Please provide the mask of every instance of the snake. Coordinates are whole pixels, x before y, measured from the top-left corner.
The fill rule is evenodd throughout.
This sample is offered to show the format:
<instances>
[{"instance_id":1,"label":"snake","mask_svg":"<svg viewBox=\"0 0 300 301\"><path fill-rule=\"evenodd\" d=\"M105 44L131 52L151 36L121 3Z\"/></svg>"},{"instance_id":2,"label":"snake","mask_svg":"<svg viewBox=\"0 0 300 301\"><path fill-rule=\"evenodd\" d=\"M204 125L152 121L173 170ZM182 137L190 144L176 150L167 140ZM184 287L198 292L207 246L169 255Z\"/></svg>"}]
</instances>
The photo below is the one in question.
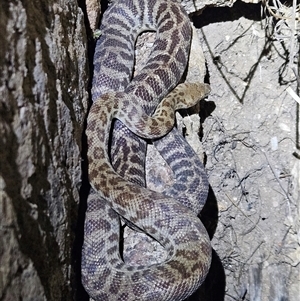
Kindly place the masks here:
<instances>
[{"instance_id":1,"label":"snake","mask_svg":"<svg viewBox=\"0 0 300 301\"><path fill-rule=\"evenodd\" d=\"M188 58L191 35L190 21L185 11L177 0L116 0L104 13L100 29L101 35L97 42L94 58L94 75L92 87L93 103L89 112L86 131L88 146L89 180L92 188L88 198L85 219L81 269L83 286L93 300L105 301L112 300L125 301L146 300L171 301L183 300L192 294L203 282L208 272L211 261L211 247L209 237L203 225L197 216L205 203L208 191L208 181L202 163L174 125L174 111L192 106L211 91L207 84L195 83L189 84L179 83L185 70ZM136 229L143 231L164 246L168 254L167 259L161 263L137 266L123 261L120 250L120 217ZM144 178L144 161L147 142L150 138L173 172L176 183L162 193L147 189ZM156 32L156 38L149 58L142 69L133 77L135 42L140 33L148 30Z\"/></svg>"}]
</instances>

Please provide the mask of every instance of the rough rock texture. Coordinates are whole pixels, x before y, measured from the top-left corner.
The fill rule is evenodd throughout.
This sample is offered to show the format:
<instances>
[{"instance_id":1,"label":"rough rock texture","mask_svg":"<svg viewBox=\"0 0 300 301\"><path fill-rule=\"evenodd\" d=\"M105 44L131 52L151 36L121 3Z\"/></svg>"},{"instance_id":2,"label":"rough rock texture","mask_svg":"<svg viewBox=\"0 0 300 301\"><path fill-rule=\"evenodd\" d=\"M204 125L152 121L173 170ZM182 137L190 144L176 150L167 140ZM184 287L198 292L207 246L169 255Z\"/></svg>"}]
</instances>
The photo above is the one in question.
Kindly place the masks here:
<instances>
[{"instance_id":1,"label":"rough rock texture","mask_svg":"<svg viewBox=\"0 0 300 301\"><path fill-rule=\"evenodd\" d=\"M84 118L86 113L88 96L87 89L88 78L86 41L83 14L76 1L16 1L0 1L0 182L0 299L4 301L13 300L72 300L71 282L71 253L74 237L72 229L76 225L81 175L81 140Z\"/></svg>"},{"instance_id":2,"label":"rough rock texture","mask_svg":"<svg viewBox=\"0 0 300 301\"><path fill-rule=\"evenodd\" d=\"M212 244L218 258L212 266L211 273L207 280L211 285L218 279L226 282L223 292L226 300L281 300L298 301L300 294L300 227L299 210L300 206L299 115L299 105L286 91L288 85L297 92L297 84L295 74L289 67L289 54L292 38L288 38L288 30L280 42L275 39L274 22L261 13L261 5L237 3L231 8L209 8L201 16L194 19L206 58L212 92L207 102L203 104L201 113L202 129L202 143L207 157L206 166L212 191L208 204L211 208L208 220L212 217L211 212L216 213L216 230L213 236ZM297 73L299 43L295 42L295 51L292 66ZM222 300L215 295L210 300ZM214 270L217 263L223 266ZM217 210L212 210L213 204L217 205Z\"/></svg>"}]
</instances>

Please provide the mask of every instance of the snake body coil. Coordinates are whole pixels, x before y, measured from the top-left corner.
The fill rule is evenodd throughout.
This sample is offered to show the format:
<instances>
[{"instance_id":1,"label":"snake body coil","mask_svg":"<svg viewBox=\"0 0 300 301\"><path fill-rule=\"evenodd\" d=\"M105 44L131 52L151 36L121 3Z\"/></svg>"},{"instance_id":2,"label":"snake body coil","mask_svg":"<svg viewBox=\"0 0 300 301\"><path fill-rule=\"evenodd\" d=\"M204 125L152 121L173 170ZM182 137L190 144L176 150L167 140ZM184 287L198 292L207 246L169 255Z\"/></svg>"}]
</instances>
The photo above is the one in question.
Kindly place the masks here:
<instances>
[{"instance_id":1,"label":"snake body coil","mask_svg":"<svg viewBox=\"0 0 300 301\"><path fill-rule=\"evenodd\" d=\"M101 30L102 35L98 41L94 61L93 104L89 114L86 134L88 138L89 177L93 190L88 199L85 226L85 234L82 255L82 280L85 288L93 299L101 301L116 300L125 301L182 300L192 294L204 280L210 266L211 254L210 242L205 229L197 216L205 202L208 189L208 183L202 164L183 138L173 126L175 109L191 106L208 94L209 88L206 84L179 85L161 102L164 97L178 84L186 66L189 49L191 31L188 17L177 1L151 0L117 0L104 14ZM168 253L168 259L163 263L147 266L135 266L124 262L120 256L119 247L119 238L120 228L119 215L154 238L165 247ZM148 190L144 187L144 163L145 141L135 135L152 139L167 135L154 143L156 147L173 170L176 182L169 190L162 194ZM149 59L138 75L131 79L134 61L134 45L137 37L143 30L156 30L156 39ZM110 129L114 118L118 119L114 124L114 135L110 146Z\"/></svg>"}]
</instances>

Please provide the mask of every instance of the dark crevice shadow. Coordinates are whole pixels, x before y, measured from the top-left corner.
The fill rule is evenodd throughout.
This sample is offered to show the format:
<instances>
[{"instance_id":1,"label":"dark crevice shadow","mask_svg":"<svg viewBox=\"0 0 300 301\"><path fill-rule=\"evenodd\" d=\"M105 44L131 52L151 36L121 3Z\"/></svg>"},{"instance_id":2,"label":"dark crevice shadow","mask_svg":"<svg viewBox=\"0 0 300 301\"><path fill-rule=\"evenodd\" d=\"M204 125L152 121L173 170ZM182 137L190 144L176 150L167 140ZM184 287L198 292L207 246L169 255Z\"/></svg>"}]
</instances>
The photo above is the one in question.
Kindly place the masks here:
<instances>
[{"instance_id":1,"label":"dark crevice shadow","mask_svg":"<svg viewBox=\"0 0 300 301\"><path fill-rule=\"evenodd\" d=\"M205 8L200 15L196 12L197 13L192 14L192 22L196 28L201 28L207 25L215 23L219 23L237 20L243 17L250 20L257 21L261 21L262 19L261 3L255 4L250 4L238 1L231 7L214 7L210 6Z\"/></svg>"},{"instance_id":2,"label":"dark crevice shadow","mask_svg":"<svg viewBox=\"0 0 300 301\"><path fill-rule=\"evenodd\" d=\"M84 17L84 21L86 33L87 41L87 55L88 59L89 77L88 87L89 97L90 95L91 87L92 83L93 67L93 56L94 56L96 40L94 39L92 29L91 29L89 20L87 15L86 0L78 0L78 5L81 9L83 13ZM91 99L91 97L88 98Z\"/></svg>"},{"instance_id":3,"label":"dark crevice shadow","mask_svg":"<svg viewBox=\"0 0 300 301\"><path fill-rule=\"evenodd\" d=\"M89 194L90 188L88 177L87 143L87 138L85 134L87 120L85 119L82 131L81 148L82 149L81 154L82 161L81 165L82 175L82 181L79 194L79 204L77 214L77 220L73 230L75 234L74 242L73 242L71 254L72 258L72 268L73 274L71 278L71 283L73 295L73 300L78 301L90 301L89 296L82 285L81 272L81 259L84 236L84 228L85 214L87 207L87 199ZM84 0L78 0L78 5L81 9L84 15L84 19L87 41L87 52L89 72L89 80L87 89L89 94L89 102L88 111L91 105L91 91L93 68L93 59L95 47L95 42L87 14L86 1ZM86 118L88 115L87 111Z\"/></svg>"},{"instance_id":4,"label":"dark crevice shadow","mask_svg":"<svg viewBox=\"0 0 300 301\"><path fill-rule=\"evenodd\" d=\"M88 178L87 142L87 138L85 134L87 120L85 120L82 137L82 150L81 154L82 162L82 184L80 190L80 200L78 208L77 222L74 230L75 234L75 237L72 249L72 265L73 269L72 286L74 300L79 301L89 301L89 296L82 285L81 272L81 263L82 249L84 238L84 228L85 214L87 207L87 200L90 190L90 186ZM94 38L87 14L86 1L84 0L78 0L78 5L81 9L83 13L87 39L87 50L89 73L88 91L89 95L89 109L92 103L91 91L93 74L94 69L93 60L95 51L96 39ZM99 23L97 27L99 28L103 14L106 10L108 6L108 0L101 0L101 14Z\"/></svg>"},{"instance_id":5,"label":"dark crevice shadow","mask_svg":"<svg viewBox=\"0 0 300 301\"><path fill-rule=\"evenodd\" d=\"M205 280L199 288L188 298L184 301L223 301L225 296L225 291L226 281L225 272L222 263L215 250L212 249L212 258L211 265L209 271ZM209 187L209 191L207 200L199 216L206 229L211 240L213 237L217 227L219 214L217 202L216 197L210 185Z\"/></svg>"},{"instance_id":6,"label":"dark crevice shadow","mask_svg":"<svg viewBox=\"0 0 300 301\"><path fill-rule=\"evenodd\" d=\"M91 96L90 92L91 92L93 73L94 69L93 62L94 55L97 38L94 37L94 34L91 28L89 20L87 13L86 0L77 0L78 5L81 9L84 15L84 21L87 39L87 54L88 58L89 74L88 91L90 96L89 99L92 100ZM103 14L105 12L108 7L108 0L101 0L101 12L99 20L99 24L97 24L97 28L101 27L100 26ZM90 103L91 105L91 100Z\"/></svg>"},{"instance_id":7,"label":"dark crevice shadow","mask_svg":"<svg viewBox=\"0 0 300 301\"><path fill-rule=\"evenodd\" d=\"M87 200L90 190L90 186L88 178L88 171L87 148L87 138L83 130L82 139L82 151L81 155L82 159L82 163L81 167L82 171L82 184L80 190L80 200L78 208L77 221L75 232L75 238L72 250L72 264L74 272L74 276L72 280L72 284L74 299L76 301L89 301L89 296L85 290L82 283L81 274L82 249L84 238L84 230L85 214L87 207ZM84 130L86 127L86 121L85 123Z\"/></svg>"}]
</instances>

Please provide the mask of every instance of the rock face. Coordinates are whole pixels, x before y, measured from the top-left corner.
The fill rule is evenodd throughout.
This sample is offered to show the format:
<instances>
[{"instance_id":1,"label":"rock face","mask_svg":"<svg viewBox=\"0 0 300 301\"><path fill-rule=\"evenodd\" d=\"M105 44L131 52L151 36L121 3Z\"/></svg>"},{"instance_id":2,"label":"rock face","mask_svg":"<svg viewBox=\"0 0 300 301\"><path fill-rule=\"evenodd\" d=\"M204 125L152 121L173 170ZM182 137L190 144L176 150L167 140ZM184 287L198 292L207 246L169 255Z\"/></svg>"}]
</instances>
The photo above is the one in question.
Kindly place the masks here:
<instances>
[{"instance_id":1,"label":"rock face","mask_svg":"<svg viewBox=\"0 0 300 301\"><path fill-rule=\"evenodd\" d=\"M73 242L72 228L76 225L81 175L81 139L88 98L87 89L88 77L86 40L83 14L76 1L15 1L0 1L0 31L1 35L0 50L0 273L0 299L4 301L9 300L72 300L70 284L71 274L71 253Z\"/></svg>"}]
</instances>

